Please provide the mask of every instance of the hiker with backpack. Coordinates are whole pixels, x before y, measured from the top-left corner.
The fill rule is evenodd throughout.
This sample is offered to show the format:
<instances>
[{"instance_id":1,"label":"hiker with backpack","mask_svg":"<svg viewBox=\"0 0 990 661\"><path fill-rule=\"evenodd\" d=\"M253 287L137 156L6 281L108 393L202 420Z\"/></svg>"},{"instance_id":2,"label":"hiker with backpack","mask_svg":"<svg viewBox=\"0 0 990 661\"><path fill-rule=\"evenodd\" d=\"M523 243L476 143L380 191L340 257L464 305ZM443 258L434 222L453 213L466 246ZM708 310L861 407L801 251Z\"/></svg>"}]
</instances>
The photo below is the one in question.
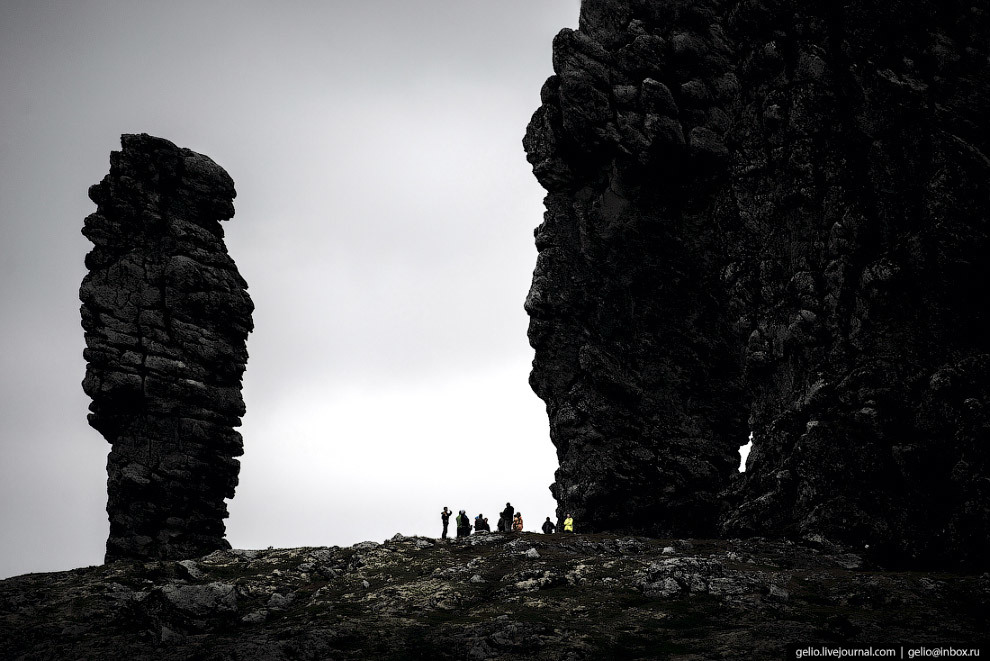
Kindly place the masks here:
<instances>
[{"instance_id":1,"label":"hiker with backpack","mask_svg":"<svg viewBox=\"0 0 990 661\"><path fill-rule=\"evenodd\" d=\"M470 521L466 514L465 510L460 510L458 515L456 518L456 536L457 538L469 536L471 531Z\"/></svg>"},{"instance_id":2,"label":"hiker with backpack","mask_svg":"<svg viewBox=\"0 0 990 661\"><path fill-rule=\"evenodd\" d=\"M556 526L551 520L549 516L548 516L542 526L542 531L543 529L544 534L552 534L555 532Z\"/></svg>"}]
</instances>

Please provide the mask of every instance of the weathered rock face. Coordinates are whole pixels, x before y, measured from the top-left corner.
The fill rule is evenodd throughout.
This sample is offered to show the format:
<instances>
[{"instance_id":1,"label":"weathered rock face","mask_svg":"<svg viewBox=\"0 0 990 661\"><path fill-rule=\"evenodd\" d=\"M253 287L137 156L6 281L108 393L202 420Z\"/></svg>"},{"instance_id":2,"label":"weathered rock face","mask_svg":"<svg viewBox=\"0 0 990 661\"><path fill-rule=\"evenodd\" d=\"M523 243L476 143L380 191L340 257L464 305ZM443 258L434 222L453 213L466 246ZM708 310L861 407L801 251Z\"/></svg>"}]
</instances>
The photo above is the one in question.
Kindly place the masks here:
<instances>
[{"instance_id":1,"label":"weathered rock face","mask_svg":"<svg viewBox=\"0 0 990 661\"><path fill-rule=\"evenodd\" d=\"M986 299L971 296L974 284L990 282L987 213L990 204L990 153L984 108L990 97L987 43L977 37L990 29L987 13L967 3L915 2L859 7L838 15L813 9L775 18L794 23L775 56L751 54L741 65L749 68L743 127L737 130L733 194L747 230L734 261L737 306L751 310L746 359L755 433L754 457L725 526L731 532L778 530L824 535L864 545L893 562L959 561L986 564L990 547L990 475L987 410L990 400L990 317Z\"/></svg>"},{"instance_id":2,"label":"weathered rock face","mask_svg":"<svg viewBox=\"0 0 990 661\"><path fill-rule=\"evenodd\" d=\"M536 232L540 253L527 306L536 356L531 382L546 404L561 464L553 490L563 509L573 509L596 529L690 530L714 525L718 490L728 505L718 522L725 533L817 535L866 546L893 562L985 562L990 550L990 307L976 290L989 280L990 137L984 117L990 94L987 45L988 11L971 3L922 1L849 5L768 0L664 2L585 0L579 31L563 30L554 43L554 68L524 141L530 162L548 193L545 221ZM752 430L756 438L746 475L731 485L734 451Z\"/></svg>"},{"instance_id":3,"label":"weathered rock face","mask_svg":"<svg viewBox=\"0 0 990 661\"><path fill-rule=\"evenodd\" d=\"M252 327L253 303L232 259L227 254L219 221L233 217L234 185L227 173L207 157L144 134L122 136L122 151L112 153L110 174L88 191L98 210L86 218L83 233L96 245L86 258L87 274L80 289L82 323L86 333L87 374L82 386L91 399L89 422L113 445L108 460L108 511L110 522L106 561L122 558L187 558L229 546L224 539L225 499L234 496L243 444L235 429L245 411L240 386L247 359L245 340Z\"/></svg>"},{"instance_id":4,"label":"weathered rock face","mask_svg":"<svg viewBox=\"0 0 990 661\"><path fill-rule=\"evenodd\" d=\"M720 286L734 227L717 223L714 197L725 177L726 149L717 134L729 125L726 113L710 117L703 109L713 103L738 103L739 86L729 68L731 51L678 30L676 22L622 20L622 29L610 24L612 9L630 14L627 6L603 7L585 3L581 31L562 30L554 42L554 75L543 88L543 103L527 130L525 145L536 175L547 190L545 222L535 231L539 258L526 306L531 318L529 338L536 351L531 384L546 403L560 464L552 490L563 512L572 512L588 529L707 535L714 530L720 492L738 461L739 439L746 438L746 416L728 298Z\"/></svg>"}]
</instances>

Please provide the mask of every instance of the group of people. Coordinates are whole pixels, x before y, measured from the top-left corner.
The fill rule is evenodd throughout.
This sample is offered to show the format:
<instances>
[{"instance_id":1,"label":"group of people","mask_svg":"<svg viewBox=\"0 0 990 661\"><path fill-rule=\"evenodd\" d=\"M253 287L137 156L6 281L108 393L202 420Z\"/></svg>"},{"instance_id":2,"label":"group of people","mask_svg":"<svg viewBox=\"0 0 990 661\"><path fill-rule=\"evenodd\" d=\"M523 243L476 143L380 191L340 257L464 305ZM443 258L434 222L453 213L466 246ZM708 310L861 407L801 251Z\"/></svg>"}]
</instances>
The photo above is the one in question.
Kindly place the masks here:
<instances>
[{"instance_id":1,"label":"group of people","mask_svg":"<svg viewBox=\"0 0 990 661\"><path fill-rule=\"evenodd\" d=\"M521 512L516 512L513 506L507 502L505 508L501 513L497 523L497 532L523 532L524 524ZM472 526L471 521L465 510L460 510L455 519L456 534L458 538L467 536L471 534ZM483 514L479 513L475 518L473 526L475 532L485 531L490 533L491 529L488 520ZM441 516L443 526L442 539L447 539L449 521L452 512L448 507L444 507ZM567 513L562 523L562 531L569 534L574 532L574 523L571 514ZM558 529L548 516L543 524L542 529L545 534L552 534Z\"/></svg>"},{"instance_id":2,"label":"group of people","mask_svg":"<svg viewBox=\"0 0 990 661\"><path fill-rule=\"evenodd\" d=\"M562 531L566 533L574 533L573 525L574 526L573 518L570 513L566 513L562 525ZM552 534L556 531L557 527L548 516L542 526L542 529L545 534Z\"/></svg>"},{"instance_id":3,"label":"group of people","mask_svg":"<svg viewBox=\"0 0 990 661\"><path fill-rule=\"evenodd\" d=\"M574 532L574 518L568 513L564 515L564 524L561 529L565 532ZM546 521L543 522L543 532L548 535L551 535L557 531L557 524L550 520L549 515Z\"/></svg>"}]
</instances>

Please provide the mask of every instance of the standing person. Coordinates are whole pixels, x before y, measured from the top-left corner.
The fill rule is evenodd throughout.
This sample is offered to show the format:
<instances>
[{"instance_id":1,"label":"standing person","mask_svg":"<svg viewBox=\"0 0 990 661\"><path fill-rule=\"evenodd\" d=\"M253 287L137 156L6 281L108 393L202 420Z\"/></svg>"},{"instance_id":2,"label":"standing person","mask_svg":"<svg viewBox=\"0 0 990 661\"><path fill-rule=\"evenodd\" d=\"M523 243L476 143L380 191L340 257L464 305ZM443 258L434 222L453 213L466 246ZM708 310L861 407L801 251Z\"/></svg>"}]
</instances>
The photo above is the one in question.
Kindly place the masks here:
<instances>
[{"instance_id":1,"label":"standing person","mask_svg":"<svg viewBox=\"0 0 990 661\"><path fill-rule=\"evenodd\" d=\"M452 512L445 506L441 513L442 525L443 523L442 539L446 539L448 530L449 520L450 516Z\"/></svg>"},{"instance_id":2,"label":"standing person","mask_svg":"<svg viewBox=\"0 0 990 661\"><path fill-rule=\"evenodd\" d=\"M484 531L488 530L487 521L480 512L474 520L474 528L475 532Z\"/></svg>"},{"instance_id":3,"label":"standing person","mask_svg":"<svg viewBox=\"0 0 990 661\"><path fill-rule=\"evenodd\" d=\"M553 534L556 528L555 524L551 520L549 516L546 519L546 520L542 526L542 529L545 534Z\"/></svg>"},{"instance_id":4,"label":"standing person","mask_svg":"<svg viewBox=\"0 0 990 661\"><path fill-rule=\"evenodd\" d=\"M570 513L565 514L565 519L563 523L563 529L565 533L574 533L573 525L574 525L573 519Z\"/></svg>"},{"instance_id":5,"label":"standing person","mask_svg":"<svg viewBox=\"0 0 990 661\"><path fill-rule=\"evenodd\" d=\"M522 532L523 528L523 520L520 512L516 513L512 523L512 530L515 532Z\"/></svg>"},{"instance_id":6,"label":"standing person","mask_svg":"<svg viewBox=\"0 0 990 661\"><path fill-rule=\"evenodd\" d=\"M512 528L514 509L510 502L506 502L506 508L501 513L500 525L503 532L510 532Z\"/></svg>"},{"instance_id":7,"label":"standing person","mask_svg":"<svg viewBox=\"0 0 990 661\"><path fill-rule=\"evenodd\" d=\"M460 510L456 520L457 530L456 535L458 538L470 535L471 526L470 525L470 521L466 514L465 510Z\"/></svg>"}]
</instances>

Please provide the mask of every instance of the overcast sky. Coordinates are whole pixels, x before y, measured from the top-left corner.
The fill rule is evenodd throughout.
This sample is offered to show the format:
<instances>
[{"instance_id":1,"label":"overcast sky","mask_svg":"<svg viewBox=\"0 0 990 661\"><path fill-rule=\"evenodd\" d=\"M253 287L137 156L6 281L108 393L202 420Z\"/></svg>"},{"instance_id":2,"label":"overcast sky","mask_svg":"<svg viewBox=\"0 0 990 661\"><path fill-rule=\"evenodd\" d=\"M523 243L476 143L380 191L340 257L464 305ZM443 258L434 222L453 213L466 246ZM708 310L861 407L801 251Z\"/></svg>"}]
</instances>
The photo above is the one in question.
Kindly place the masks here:
<instances>
[{"instance_id":1,"label":"overcast sky","mask_svg":"<svg viewBox=\"0 0 990 661\"><path fill-rule=\"evenodd\" d=\"M534 530L555 508L548 490L556 464L543 405L526 384L531 359L523 305L536 257L531 230L542 220L542 193L525 159L520 140L551 66L551 42L558 29L577 26L579 0L351 0L299 2L221 1L1 0L0 10L0 370L0 577L100 564L107 535L105 462L109 446L87 423L78 293L89 243L80 233L84 217L96 209L85 193L106 174L121 133L147 132L208 155L229 172L237 186L236 215L226 226L228 248L248 283L257 308L244 387L247 408L240 485L229 507L228 538L235 548L342 545L404 533L439 536L439 511L444 505L494 517L510 499Z\"/></svg>"}]
</instances>

